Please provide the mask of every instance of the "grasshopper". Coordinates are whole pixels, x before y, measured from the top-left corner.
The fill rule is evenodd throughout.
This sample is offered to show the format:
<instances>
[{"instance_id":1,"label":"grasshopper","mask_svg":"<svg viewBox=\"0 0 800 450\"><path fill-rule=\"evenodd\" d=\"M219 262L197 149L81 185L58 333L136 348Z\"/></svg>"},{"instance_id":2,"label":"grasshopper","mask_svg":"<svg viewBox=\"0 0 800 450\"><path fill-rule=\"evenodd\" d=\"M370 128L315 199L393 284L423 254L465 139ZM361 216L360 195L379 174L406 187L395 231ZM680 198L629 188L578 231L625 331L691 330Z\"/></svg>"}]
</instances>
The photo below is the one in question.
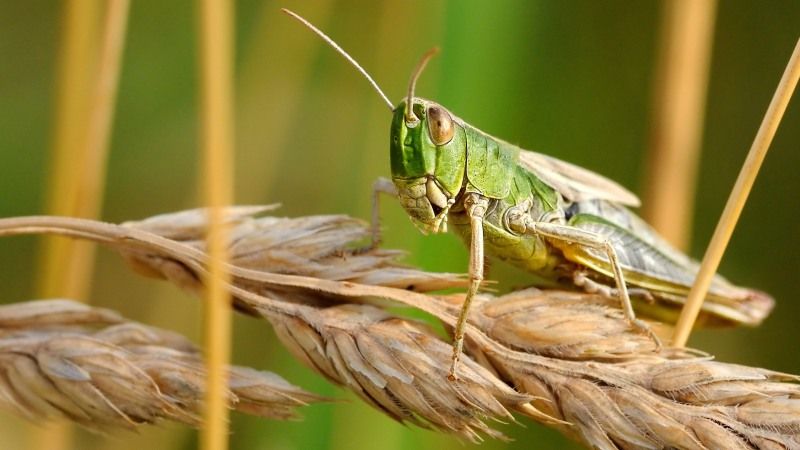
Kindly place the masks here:
<instances>
[{"instance_id":1,"label":"grasshopper","mask_svg":"<svg viewBox=\"0 0 800 450\"><path fill-rule=\"evenodd\" d=\"M632 326L658 340L645 323L636 318L631 297L637 299L637 309L644 314L666 321L674 320L697 274L698 264L666 242L647 224L626 207L638 207L640 199L617 183L585 169L546 155L523 149L489 135L456 116L438 103L414 96L416 81L435 50L424 55L411 77L406 98L395 106L363 68L331 39L307 21L289 10L284 10L316 33L342 55L368 80L392 111L390 138L391 180L381 179L373 186L373 244L379 243L378 195L385 192L398 199L414 224L424 233L446 232L448 222L469 247L469 287L454 329L453 357L448 378L455 380L470 306L484 278L484 256L488 254L563 285L619 299L624 316ZM759 291L737 287L717 274L703 305L704 316L709 322L758 325L773 307L773 299Z\"/></svg>"}]
</instances>

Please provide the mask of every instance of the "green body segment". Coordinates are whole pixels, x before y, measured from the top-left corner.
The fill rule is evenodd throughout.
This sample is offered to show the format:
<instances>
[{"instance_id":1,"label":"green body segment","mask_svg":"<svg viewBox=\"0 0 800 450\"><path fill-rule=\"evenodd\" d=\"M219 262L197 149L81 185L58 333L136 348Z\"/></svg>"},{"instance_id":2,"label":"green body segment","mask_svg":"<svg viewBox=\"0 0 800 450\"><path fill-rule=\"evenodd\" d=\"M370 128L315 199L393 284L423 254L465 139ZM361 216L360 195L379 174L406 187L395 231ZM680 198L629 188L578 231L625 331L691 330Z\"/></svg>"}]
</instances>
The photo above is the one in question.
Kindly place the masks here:
<instances>
[{"instance_id":1,"label":"green body segment","mask_svg":"<svg viewBox=\"0 0 800 450\"><path fill-rule=\"evenodd\" d=\"M514 169L518 167L517 161L520 150L508 144L495 140L474 128L468 126L464 128L466 133L467 177L470 184L486 197L494 199L502 199L510 196L512 183L511 178L517 174Z\"/></svg>"},{"instance_id":2,"label":"green body segment","mask_svg":"<svg viewBox=\"0 0 800 450\"><path fill-rule=\"evenodd\" d=\"M557 198L555 191L541 183L535 176L516 166L509 171L510 175L505 178L508 193L505 197L492 199L483 223L483 231L486 253L529 272L533 272L542 277L552 279L557 278L556 268L562 262L561 253L554 248L543 238L537 235L525 234L521 235L513 232L504 225L504 217L509 208L528 202L531 206L529 214L542 217L556 212ZM470 221L464 210L456 207L450 214L450 222L458 235L469 245L471 236ZM469 181L465 188L466 192L482 191Z\"/></svg>"}]
</instances>

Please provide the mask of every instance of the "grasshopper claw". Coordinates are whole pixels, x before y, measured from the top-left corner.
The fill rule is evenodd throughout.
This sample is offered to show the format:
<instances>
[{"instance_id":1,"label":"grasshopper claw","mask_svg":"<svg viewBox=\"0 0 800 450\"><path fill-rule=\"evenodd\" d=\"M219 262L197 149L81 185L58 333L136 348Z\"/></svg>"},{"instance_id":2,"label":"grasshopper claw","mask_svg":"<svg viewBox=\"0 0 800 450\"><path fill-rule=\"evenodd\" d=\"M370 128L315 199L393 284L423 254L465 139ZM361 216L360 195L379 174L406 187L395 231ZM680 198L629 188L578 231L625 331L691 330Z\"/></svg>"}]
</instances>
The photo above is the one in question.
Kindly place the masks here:
<instances>
[{"instance_id":1,"label":"grasshopper claw","mask_svg":"<svg viewBox=\"0 0 800 450\"><path fill-rule=\"evenodd\" d=\"M648 335L654 343L656 347L654 351L657 353L661 351L663 347L663 345L659 337L655 333L649 325L645 322L639 319L634 319L629 321L632 327L637 329L642 332Z\"/></svg>"}]
</instances>

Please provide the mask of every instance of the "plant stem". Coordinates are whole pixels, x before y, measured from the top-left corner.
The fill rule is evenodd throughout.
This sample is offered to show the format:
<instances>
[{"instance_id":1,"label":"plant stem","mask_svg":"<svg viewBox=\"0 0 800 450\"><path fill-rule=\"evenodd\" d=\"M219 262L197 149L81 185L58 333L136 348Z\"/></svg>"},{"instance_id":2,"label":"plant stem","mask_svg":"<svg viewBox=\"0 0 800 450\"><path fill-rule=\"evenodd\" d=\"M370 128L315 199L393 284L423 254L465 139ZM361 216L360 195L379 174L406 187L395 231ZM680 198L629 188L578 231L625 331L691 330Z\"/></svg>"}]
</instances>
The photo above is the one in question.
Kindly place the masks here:
<instances>
[{"instance_id":1,"label":"plant stem","mask_svg":"<svg viewBox=\"0 0 800 450\"><path fill-rule=\"evenodd\" d=\"M227 375L225 369L230 360L231 334L231 320L230 295L226 288L231 277L226 268L228 258L227 231L223 223L223 207L232 203L233 106L232 85L232 48L233 6L228 0L200 0L198 4L200 13L199 41L200 51L201 142L203 149L202 185L204 201L209 207L209 226L207 238L209 258L204 319L204 337L208 371L205 400L204 425L201 435L200 448L207 450L224 450L228 448L228 410L226 398Z\"/></svg>"},{"instance_id":2,"label":"plant stem","mask_svg":"<svg viewBox=\"0 0 800 450\"><path fill-rule=\"evenodd\" d=\"M701 146L703 122L716 7L716 0L676 0L662 3L662 30L653 103L653 122L650 132L650 144L647 165L643 210L644 218L670 242L680 249L685 251L689 246L697 168Z\"/></svg>"},{"instance_id":3,"label":"plant stem","mask_svg":"<svg viewBox=\"0 0 800 450\"><path fill-rule=\"evenodd\" d=\"M766 113L737 179L701 264L699 272L676 325L672 344L677 347L685 346L706 294L709 288L756 177L800 76L800 39L799 39Z\"/></svg>"}]
</instances>

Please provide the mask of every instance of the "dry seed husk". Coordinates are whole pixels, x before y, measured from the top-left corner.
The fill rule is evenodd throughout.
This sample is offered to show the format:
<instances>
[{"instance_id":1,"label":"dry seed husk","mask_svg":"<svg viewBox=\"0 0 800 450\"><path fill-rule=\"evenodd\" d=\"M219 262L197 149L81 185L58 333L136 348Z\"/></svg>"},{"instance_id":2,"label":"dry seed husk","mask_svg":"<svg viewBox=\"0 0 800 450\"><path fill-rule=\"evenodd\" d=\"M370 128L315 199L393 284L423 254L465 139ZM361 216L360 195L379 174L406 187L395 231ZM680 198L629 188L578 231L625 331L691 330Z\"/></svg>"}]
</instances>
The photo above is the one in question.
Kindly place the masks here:
<instances>
[{"instance_id":1,"label":"dry seed husk","mask_svg":"<svg viewBox=\"0 0 800 450\"><path fill-rule=\"evenodd\" d=\"M33 420L65 417L97 432L118 428L134 429L139 425L165 419L195 425L200 423L205 375L203 361L196 347L178 334L127 321L116 313L66 300L43 300L0 306L0 406ZM290 384L274 374L236 366L229 368L228 400L231 407L246 413L277 419L295 418L297 407L322 399Z\"/></svg>"},{"instance_id":2,"label":"dry seed husk","mask_svg":"<svg viewBox=\"0 0 800 450\"><path fill-rule=\"evenodd\" d=\"M496 371L521 390L537 397L534 403L541 411L572 424L550 423L594 448L798 448L800 444L800 385L796 384L797 377L763 369L714 361L701 353L667 348L655 353L645 337L620 325L625 320L611 311L614 301L554 291L530 291L479 302L474 321L484 326L487 338L506 346L561 357L541 359L500 348L483 348ZM570 344L553 351L549 338L540 338L550 328L576 330L575 334L565 341ZM572 312L580 302L586 303L588 313L558 316L547 308ZM626 339L633 344L618 352L610 352L615 343ZM538 322L540 330L529 334L519 325Z\"/></svg>"},{"instance_id":3,"label":"dry seed husk","mask_svg":"<svg viewBox=\"0 0 800 450\"><path fill-rule=\"evenodd\" d=\"M273 273L300 275L323 279L384 286L423 292L466 286L464 276L456 274L426 272L400 264L398 260L405 252L370 247L368 242L371 232L363 221L342 215L328 215L287 218L255 215L275 208L274 207L233 207L228 209L226 216L231 228L229 236L230 263L234 266ZM205 251L205 211L200 209L157 216L137 222L127 222L125 226L156 234L181 243L201 251ZM150 255L129 251L122 254L144 274L180 279L178 284L191 289L198 281L193 273L177 275L173 272L185 267L171 267L169 274L147 259ZM255 291L265 288L262 283L250 283L249 289Z\"/></svg>"},{"instance_id":4,"label":"dry seed husk","mask_svg":"<svg viewBox=\"0 0 800 450\"><path fill-rule=\"evenodd\" d=\"M465 359L458 381L453 383L444 382L451 354L451 346L442 340L425 325L393 316L380 309L367 305L342 305L309 312L302 317L284 317L274 316L270 318L280 339L295 355L332 381L351 389L369 403L397 420L457 433L474 440L479 438L479 433L497 436L501 435L487 426L484 419L491 418L514 421L506 406L526 403L530 398L517 392L470 359Z\"/></svg>"}]
</instances>

